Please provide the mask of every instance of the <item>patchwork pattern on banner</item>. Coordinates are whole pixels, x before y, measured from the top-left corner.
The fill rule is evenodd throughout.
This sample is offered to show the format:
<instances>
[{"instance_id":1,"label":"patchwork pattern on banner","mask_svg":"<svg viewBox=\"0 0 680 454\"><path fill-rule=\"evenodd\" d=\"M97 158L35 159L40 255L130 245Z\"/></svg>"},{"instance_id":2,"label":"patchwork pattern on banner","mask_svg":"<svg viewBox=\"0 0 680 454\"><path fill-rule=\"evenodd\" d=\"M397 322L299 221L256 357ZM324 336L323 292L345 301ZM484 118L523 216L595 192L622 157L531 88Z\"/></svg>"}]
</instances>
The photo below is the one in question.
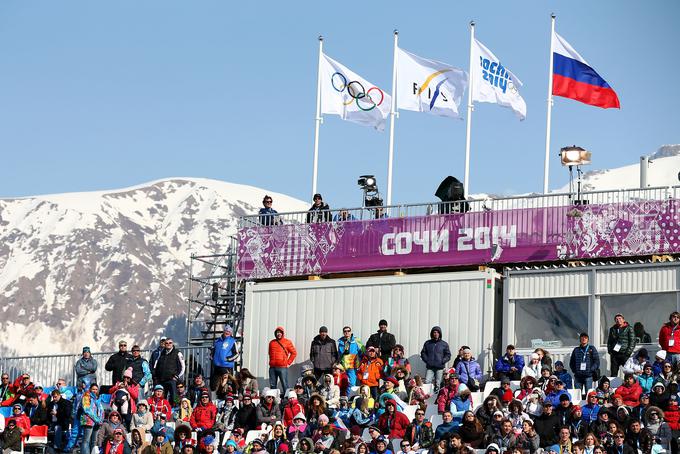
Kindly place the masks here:
<instances>
[{"instance_id":1,"label":"patchwork pattern on banner","mask_svg":"<svg viewBox=\"0 0 680 454\"><path fill-rule=\"evenodd\" d=\"M622 203L460 213L356 221L247 227L240 229L237 272L241 279L255 279L388 269L408 269L491 264L496 263L533 263L562 260L643 256L655 254L680 252L680 200L638 200Z\"/></svg>"}]
</instances>

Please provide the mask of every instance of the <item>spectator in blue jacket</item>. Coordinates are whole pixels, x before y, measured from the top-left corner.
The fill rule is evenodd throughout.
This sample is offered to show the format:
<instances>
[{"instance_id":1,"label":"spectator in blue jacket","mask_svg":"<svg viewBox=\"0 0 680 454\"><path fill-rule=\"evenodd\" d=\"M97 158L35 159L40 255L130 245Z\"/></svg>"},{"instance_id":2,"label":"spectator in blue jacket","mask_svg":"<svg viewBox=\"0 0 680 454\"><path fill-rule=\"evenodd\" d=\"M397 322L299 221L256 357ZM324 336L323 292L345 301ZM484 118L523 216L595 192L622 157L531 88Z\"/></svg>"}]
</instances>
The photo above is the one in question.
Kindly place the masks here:
<instances>
[{"instance_id":1,"label":"spectator in blue jacket","mask_svg":"<svg viewBox=\"0 0 680 454\"><path fill-rule=\"evenodd\" d=\"M585 423L589 425L597 421L599 411L601 407L598 403L598 399L597 392L593 390L589 392L587 396L587 400L586 404L582 406L582 416L581 420Z\"/></svg>"},{"instance_id":2,"label":"spectator in blue jacket","mask_svg":"<svg viewBox=\"0 0 680 454\"><path fill-rule=\"evenodd\" d=\"M667 352L664 350L658 350L655 355L655 360L652 366L652 372L654 377L658 377L663 371L663 366L666 362Z\"/></svg>"},{"instance_id":3,"label":"spectator in blue jacket","mask_svg":"<svg viewBox=\"0 0 680 454\"><path fill-rule=\"evenodd\" d=\"M74 367L77 381L87 379L89 383L96 383L97 381L96 373L98 366L97 361L91 355L90 347L85 346L82 350L82 356L76 363Z\"/></svg>"},{"instance_id":4,"label":"spectator in blue jacket","mask_svg":"<svg viewBox=\"0 0 680 454\"><path fill-rule=\"evenodd\" d=\"M585 392L593 388L593 377L600 366L600 362L599 355L596 348L589 344L589 335L584 332L579 335L579 346L573 350L570 360L570 368L574 376L574 387ZM582 390L585 386L585 391Z\"/></svg>"},{"instance_id":5,"label":"spectator in blue jacket","mask_svg":"<svg viewBox=\"0 0 680 454\"><path fill-rule=\"evenodd\" d=\"M442 332L440 326L434 326L430 332L430 339L425 342L421 351L421 358L426 366L426 383L433 383L434 393L438 393L443 377L443 371L447 363L451 358L451 354L448 343L442 340Z\"/></svg>"},{"instance_id":6,"label":"spectator in blue jacket","mask_svg":"<svg viewBox=\"0 0 680 454\"><path fill-rule=\"evenodd\" d=\"M224 374L233 374L234 366L234 361L238 354L236 346L236 341L233 335L233 330L231 326L225 325L222 335L214 342L212 354L213 364L213 371L210 382L211 390L215 391Z\"/></svg>"},{"instance_id":7,"label":"spectator in blue jacket","mask_svg":"<svg viewBox=\"0 0 680 454\"><path fill-rule=\"evenodd\" d=\"M479 390L479 384L483 376L481 368L478 362L473 358L471 349L465 348L462 352L461 358L455 367L456 372L458 375L461 383L465 384L470 390L474 392Z\"/></svg>"},{"instance_id":8,"label":"spectator in blue jacket","mask_svg":"<svg viewBox=\"0 0 680 454\"><path fill-rule=\"evenodd\" d=\"M572 389L573 385L572 378L568 371L565 368L563 362L558 360L554 363L555 369L553 373L560 380L564 383L566 389ZM589 389L591 388L586 388Z\"/></svg>"},{"instance_id":9,"label":"spectator in blue jacket","mask_svg":"<svg viewBox=\"0 0 680 454\"><path fill-rule=\"evenodd\" d=\"M278 224L277 216L278 212L272 208L273 199L268 195L264 195L263 202L264 207L259 209L259 220L260 224L267 226Z\"/></svg>"},{"instance_id":10,"label":"spectator in blue jacket","mask_svg":"<svg viewBox=\"0 0 680 454\"><path fill-rule=\"evenodd\" d=\"M554 408L558 408L560 404L560 399L562 395L566 395L570 401L571 397L567 390L564 387L564 383L560 380L555 381L555 389L547 394L546 395L544 401L548 401L552 403Z\"/></svg>"},{"instance_id":11,"label":"spectator in blue jacket","mask_svg":"<svg viewBox=\"0 0 680 454\"><path fill-rule=\"evenodd\" d=\"M506 376L510 381L515 380L519 381L521 377L521 372L525 365L523 357L515 352L516 350L514 345L508 345L506 348L506 354L497 360L494 368L498 379L499 380Z\"/></svg>"}]
</instances>

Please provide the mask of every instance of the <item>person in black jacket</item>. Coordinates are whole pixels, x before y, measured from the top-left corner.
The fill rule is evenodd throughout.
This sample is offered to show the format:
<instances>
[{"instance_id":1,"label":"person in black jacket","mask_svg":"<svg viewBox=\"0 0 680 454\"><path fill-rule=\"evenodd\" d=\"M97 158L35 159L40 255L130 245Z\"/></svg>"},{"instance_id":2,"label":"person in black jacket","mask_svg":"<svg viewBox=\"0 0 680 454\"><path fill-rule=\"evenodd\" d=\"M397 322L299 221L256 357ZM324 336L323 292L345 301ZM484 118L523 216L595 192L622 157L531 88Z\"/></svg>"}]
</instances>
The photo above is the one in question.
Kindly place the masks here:
<instances>
[{"instance_id":1,"label":"person in black jacket","mask_svg":"<svg viewBox=\"0 0 680 454\"><path fill-rule=\"evenodd\" d=\"M329 205L323 202L321 194L316 193L313 197L313 205L309 208L307 216L307 223L318 222L331 222L331 215Z\"/></svg>"},{"instance_id":2,"label":"person in black jacket","mask_svg":"<svg viewBox=\"0 0 680 454\"><path fill-rule=\"evenodd\" d=\"M242 399L240 407L236 413L234 421L234 428L243 430L244 437L249 430L254 430L257 426L257 414L256 407L252 402L250 394L245 394Z\"/></svg>"},{"instance_id":3,"label":"person in black jacket","mask_svg":"<svg viewBox=\"0 0 680 454\"><path fill-rule=\"evenodd\" d=\"M314 368L314 374L318 380L325 374L332 374L333 366L338 360L338 353L336 341L329 336L328 335L328 328L325 326L321 326L319 330L319 334L312 339L310 350L310 360Z\"/></svg>"},{"instance_id":4,"label":"person in black jacket","mask_svg":"<svg viewBox=\"0 0 680 454\"><path fill-rule=\"evenodd\" d=\"M543 413L535 421L534 428L540 439L540 447L545 448L556 443L557 443L557 433L559 426L559 418L553 411L553 406L551 402L546 400L543 404Z\"/></svg>"},{"instance_id":5,"label":"person in black jacket","mask_svg":"<svg viewBox=\"0 0 680 454\"><path fill-rule=\"evenodd\" d=\"M623 432L617 431L614 435L614 444L607 449L608 454L636 454L637 450L632 448L631 446L625 443L625 436Z\"/></svg>"},{"instance_id":6,"label":"person in black jacket","mask_svg":"<svg viewBox=\"0 0 680 454\"><path fill-rule=\"evenodd\" d=\"M395 335L387 332L388 322L383 319L379 321L379 327L378 331L370 336L366 344L366 347L374 347L379 349L380 354L379 356L386 365L396 343Z\"/></svg>"},{"instance_id":7,"label":"person in black jacket","mask_svg":"<svg viewBox=\"0 0 680 454\"><path fill-rule=\"evenodd\" d=\"M443 376L443 371L447 363L451 358L451 354L448 343L442 340L442 332L440 326L434 326L430 332L430 339L424 343L421 353L421 358L425 364L427 369L426 376L426 383L433 383L434 387L433 392L437 393L441 384Z\"/></svg>"},{"instance_id":8,"label":"person in black jacket","mask_svg":"<svg viewBox=\"0 0 680 454\"><path fill-rule=\"evenodd\" d=\"M28 396L27 402L24 407L24 413L29 417L31 422L31 426L42 425L46 425L48 421L48 415L47 408L45 402L40 401L37 393L33 393Z\"/></svg>"},{"instance_id":9,"label":"person in black jacket","mask_svg":"<svg viewBox=\"0 0 680 454\"><path fill-rule=\"evenodd\" d=\"M570 368L574 376L574 387L583 391L584 386L587 393L592 388L593 378L599 368L600 359L596 348L589 344L589 337L587 333L582 332L579 337L579 346L573 350L570 360Z\"/></svg>"},{"instance_id":10,"label":"person in black jacket","mask_svg":"<svg viewBox=\"0 0 680 454\"><path fill-rule=\"evenodd\" d=\"M123 381L123 373L127 368L128 359L132 357L127 350L127 342L124 340L119 340L119 351L110 356L105 365L105 370L110 371L111 373L111 385Z\"/></svg>"},{"instance_id":11,"label":"person in black jacket","mask_svg":"<svg viewBox=\"0 0 680 454\"><path fill-rule=\"evenodd\" d=\"M72 422L72 402L62 397L59 389L54 389L51 393L51 397L47 400L48 423L50 431L54 432L54 449L60 452L65 445L64 435L67 434Z\"/></svg>"},{"instance_id":12,"label":"person in black jacket","mask_svg":"<svg viewBox=\"0 0 680 454\"><path fill-rule=\"evenodd\" d=\"M176 384L183 380L186 366L182 353L174 346L174 342L170 337L165 340L165 347L162 351L154 370L155 374L154 383L161 384L168 393L168 401L173 403L176 393Z\"/></svg>"}]
</instances>

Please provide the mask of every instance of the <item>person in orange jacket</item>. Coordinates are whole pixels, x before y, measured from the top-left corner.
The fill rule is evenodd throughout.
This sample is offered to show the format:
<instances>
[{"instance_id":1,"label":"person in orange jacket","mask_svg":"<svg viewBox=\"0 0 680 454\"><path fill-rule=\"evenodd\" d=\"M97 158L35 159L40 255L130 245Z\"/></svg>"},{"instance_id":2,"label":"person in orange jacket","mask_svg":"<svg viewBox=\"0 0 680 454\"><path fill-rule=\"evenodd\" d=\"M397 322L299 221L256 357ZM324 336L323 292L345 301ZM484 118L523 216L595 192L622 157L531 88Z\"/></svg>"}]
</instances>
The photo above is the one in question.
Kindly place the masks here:
<instances>
[{"instance_id":1,"label":"person in orange jacket","mask_svg":"<svg viewBox=\"0 0 680 454\"><path fill-rule=\"evenodd\" d=\"M285 337L285 331L282 326L277 326L274 332L274 338L269 343L269 373L270 389L276 389L280 379L284 393L288 388L288 369L297 356L297 352L291 340Z\"/></svg>"},{"instance_id":2,"label":"person in orange jacket","mask_svg":"<svg viewBox=\"0 0 680 454\"><path fill-rule=\"evenodd\" d=\"M363 357L357 370L357 377L360 384L368 386L371 391L371 395L374 399L378 399L379 382L382 377L382 371L384 367L384 363L378 355L378 350L374 347L368 347L366 351L367 354Z\"/></svg>"}]
</instances>

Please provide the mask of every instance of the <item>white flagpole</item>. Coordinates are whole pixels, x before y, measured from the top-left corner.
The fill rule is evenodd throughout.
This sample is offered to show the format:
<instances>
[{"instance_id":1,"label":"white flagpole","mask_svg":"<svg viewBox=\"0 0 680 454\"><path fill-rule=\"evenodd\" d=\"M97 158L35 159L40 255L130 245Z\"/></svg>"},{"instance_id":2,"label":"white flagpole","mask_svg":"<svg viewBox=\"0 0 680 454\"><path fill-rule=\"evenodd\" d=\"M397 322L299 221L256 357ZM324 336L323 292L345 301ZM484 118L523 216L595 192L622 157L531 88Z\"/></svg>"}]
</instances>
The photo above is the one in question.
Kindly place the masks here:
<instances>
[{"instance_id":1,"label":"white flagpole","mask_svg":"<svg viewBox=\"0 0 680 454\"><path fill-rule=\"evenodd\" d=\"M549 69L548 100L547 98L547 119L546 130L545 153L544 172L543 193L547 195L549 188L549 161L551 132L551 114L553 102L552 92L553 88L553 40L555 28L555 14L551 14L551 31L550 46Z\"/></svg>"},{"instance_id":2,"label":"white flagpole","mask_svg":"<svg viewBox=\"0 0 680 454\"><path fill-rule=\"evenodd\" d=\"M466 145L465 154L464 185L464 192L466 197L469 193L469 171L470 155L471 133L471 121L473 109L474 108L472 100L473 80L472 73L473 75L473 47L474 39L475 21L470 21L470 47L469 70L468 102L467 109Z\"/></svg>"},{"instance_id":3,"label":"white flagpole","mask_svg":"<svg viewBox=\"0 0 680 454\"><path fill-rule=\"evenodd\" d=\"M323 36L320 35L318 39L319 41L319 52L318 63L316 103L315 130L314 146L313 167L312 196L317 193L318 158L319 132L320 126L323 120L321 116L321 62L323 51Z\"/></svg>"},{"instance_id":4,"label":"white flagpole","mask_svg":"<svg viewBox=\"0 0 680 454\"><path fill-rule=\"evenodd\" d=\"M386 205L389 206L392 204L392 175L394 146L394 139L395 117L397 116L396 109L396 94L397 72L397 61L398 53L397 55L398 43L398 30L394 29L394 43L392 85L392 93L390 113L390 128L389 147L388 162L387 185L387 192Z\"/></svg>"}]
</instances>

